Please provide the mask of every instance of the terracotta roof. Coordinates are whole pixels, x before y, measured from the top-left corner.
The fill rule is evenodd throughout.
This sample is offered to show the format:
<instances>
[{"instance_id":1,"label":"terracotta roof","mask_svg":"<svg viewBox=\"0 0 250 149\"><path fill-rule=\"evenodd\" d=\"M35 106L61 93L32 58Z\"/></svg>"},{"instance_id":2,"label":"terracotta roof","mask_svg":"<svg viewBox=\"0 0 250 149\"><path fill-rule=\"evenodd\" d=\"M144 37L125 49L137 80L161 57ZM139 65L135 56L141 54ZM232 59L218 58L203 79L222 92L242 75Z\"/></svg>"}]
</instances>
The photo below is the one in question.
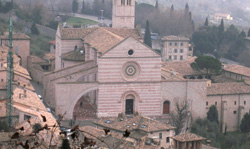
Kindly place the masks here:
<instances>
[{"instance_id":1,"label":"terracotta roof","mask_svg":"<svg viewBox=\"0 0 250 149\"><path fill-rule=\"evenodd\" d=\"M60 27L61 37L63 39L82 39L88 35L89 34L100 28L69 28L64 28ZM103 29L105 30L113 33L124 38L126 38L130 36L135 38L137 39L141 39L140 35L139 34L136 29L121 29L117 28L101 27L101 29Z\"/></svg>"},{"instance_id":2,"label":"terracotta roof","mask_svg":"<svg viewBox=\"0 0 250 149\"><path fill-rule=\"evenodd\" d=\"M153 132L158 131L169 130L174 129L174 127L170 125L159 122L160 121L153 120L150 118L139 115L137 116L133 115L128 117L126 116L124 116L121 121L121 118L115 117L107 118L109 117L103 118L101 118L93 122L94 123L97 125L108 128L113 129L117 131L125 131L126 129L130 130L134 130L137 129L142 130L146 132Z\"/></svg>"},{"instance_id":3,"label":"terracotta roof","mask_svg":"<svg viewBox=\"0 0 250 149\"><path fill-rule=\"evenodd\" d=\"M181 134L173 137L171 138L180 142L184 142L197 141L201 141L206 139L202 137L192 133L187 133L185 134Z\"/></svg>"},{"instance_id":4,"label":"terracotta roof","mask_svg":"<svg viewBox=\"0 0 250 149\"><path fill-rule=\"evenodd\" d=\"M240 65L234 64L233 65L229 65L224 67L224 70L227 71L242 75L250 77L250 68Z\"/></svg>"},{"instance_id":5,"label":"terracotta roof","mask_svg":"<svg viewBox=\"0 0 250 149\"><path fill-rule=\"evenodd\" d=\"M0 100L0 117L5 117L6 115L6 100L2 100L1 102ZM16 110L12 110L12 116L17 116L18 114Z\"/></svg>"},{"instance_id":6,"label":"terracotta roof","mask_svg":"<svg viewBox=\"0 0 250 149\"><path fill-rule=\"evenodd\" d=\"M24 34L20 33L16 34L13 34L13 38L12 36L13 40L30 40L30 37ZM9 39L9 35L2 35L1 37L0 35L0 39L6 39L4 40Z\"/></svg>"},{"instance_id":7,"label":"terracotta roof","mask_svg":"<svg viewBox=\"0 0 250 149\"><path fill-rule=\"evenodd\" d=\"M74 61L85 61L85 54L84 53L82 54L81 55L80 51L70 51L70 52L62 54L61 57L63 60Z\"/></svg>"},{"instance_id":8,"label":"terracotta roof","mask_svg":"<svg viewBox=\"0 0 250 149\"><path fill-rule=\"evenodd\" d=\"M170 35L172 36L165 36L161 38L162 40L173 41L188 41L191 39L181 36L176 36Z\"/></svg>"},{"instance_id":9,"label":"terracotta roof","mask_svg":"<svg viewBox=\"0 0 250 149\"><path fill-rule=\"evenodd\" d=\"M8 47L4 47L0 46L0 62L5 63L7 63L7 57L8 51ZM13 58L15 58L13 60L14 64L19 63L20 59L16 54L13 54Z\"/></svg>"},{"instance_id":10,"label":"terracotta roof","mask_svg":"<svg viewBox=\"0 0 250 149\"><path fill-rule=\"evenodd\" d=\"M90 33L97 29L98 28L66 28L60 27L61 37L61 39L81 39L83 38Z\"/></svg>"},{"instance_id":11,"label":"terracotta roof","mask_svg":"<svg viewBox=\"0 0 250 149\"><path fill-rule=\"evenodd\" d=\"M26 70L28 69L26 69L21 66L17 65L18 66L14 67L14 73L26 78L30 80L31 80L31 78L28 71Z\"/></svg>"},{"instance_id":12,"label":"terracotta roof","mask_svg":"<svg viewBox=\"0 0 250 149\"><path fill-rule=\"evenodd\" d=\"M194 62L195 58L195 57L182 61L177 61L163 62L162 67L169 71L174 72L176 72L183 76L190 75L196 75L203 74L202 72L191 69L193 68L189 65Z\"/></svg>"},{"instance_id":13,"label":"terracotta roof","mask_svg":"<svg viewBox=\"0 0 250 149\"><path fill-rule=\"evenodd\" d=\"M55 59L55 53L48 53L44 54L41 58L47 60L51 60Z\"/></svg>"},{"instance_id":14,"label":"terracotta roof","mask_svg":"<svg viewBox=\"0 0 250 149\"><path fill-rule=\"evenodd\" d=\"M56 45L56 41L51 41L48 43L55 45Z\"/></svg>"},{"instance_id":15,"label":"terracotta roof","mask_svg":"<svg viewBox=\"0 0 250 149\"><path fill-rule=\"evenodd\" d=\"M182 75L181 75L177 72L171 71L163 67L162 66L161 71L162 80L185 80Z\"/></svg>"},{"instance_id":16,"label":"terracotta roof","mask_svg":"<svg viewBox=\"0 0 250 149\"><path fill-rule=\"evenodd\" d=\"M108 29L101 28L99 28L93 32L85 37L84 39L84 43L87 43L93 47L99 51L97 52L103 53L105 52L122 41L124 38L107 30Z\"/></svg>"},{"instance_id":17,"label":"terracotta roof","mask_svg":"<svg viewBox=\"0 0 250 149\"><path fill-rule=\"evenodd\" d=\"M92 139L96 139L98 137L105 136L105 134L104 130L98 129L94 127L90 126L86 126L78 128L82 131L85 131L83 132L84 136L86 136L88 138ZM96 137L93 137L94 136Z\"/></svg>"},{"instance_id":18,"label":"terracotta roof","mask_svg":"<svg viewBox=\"0 0 250 149\"><path fill-rule=\"evenodd\" d=\"M208 87L207 94L208 95L220 95L241 94L250 94L250 86L244 83L232 82L230 83L212 83L211 87Z\"/></svg>"}]
</instances>

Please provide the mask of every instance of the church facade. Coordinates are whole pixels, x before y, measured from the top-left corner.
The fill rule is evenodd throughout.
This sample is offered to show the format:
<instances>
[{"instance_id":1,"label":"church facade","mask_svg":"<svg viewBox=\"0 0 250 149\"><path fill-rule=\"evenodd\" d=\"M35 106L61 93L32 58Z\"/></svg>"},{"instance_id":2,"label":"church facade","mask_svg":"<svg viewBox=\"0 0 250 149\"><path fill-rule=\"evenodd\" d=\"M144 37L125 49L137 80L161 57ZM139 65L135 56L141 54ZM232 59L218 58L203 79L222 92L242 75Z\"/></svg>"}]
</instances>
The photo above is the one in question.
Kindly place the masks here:
<instances>
[{"instance_id":1,"label":"church facade","mask_svg":"<svg viewBox=\"0 0 250 149\"><path fill-rule=\"evenodd\" d=\"M165 65L160 54L143 43L140 30L134 28L134 0L113 0L113 13L118 13L113 15L112 28L105 27L93 28L64 28L59 25L56 35L55 71L50 72L43 74L44 98L47 102L57 114L65 114L65 119L73 119L77 120L90 119L101 117L111 117L116 116L120 113L124 113L128 115L139 112L144 116L155 117L167 121L171 117L168 115L175 111L177 101L182 102L187 101L190 111L189 115L190 121L199 118L205 118L209 106L214 104L223 106L218 107L221 126L224 129L227 125L228 131L238 130L240 121L245 113L250 109L250 87L245 84L238 86L244 86L244 90L240 90L236 92L224 92L223 84L219 85L211 85L211 81L204 79L186 79ZM245 105L240 105L241 109L233 108L238 112L231 111L231 103L238 94L244 94L244 101L240 101ZM132 23L125 23L119 25L121 19L125 20L129 19ZM225 116L234 118L226 120ZM232 88L238 85L231 84ZM122 13L116 9L124 10ZM222 96L227 98L220 99ZM226 100L228 104L224 104Z\"/></svg>"}]
</instances>

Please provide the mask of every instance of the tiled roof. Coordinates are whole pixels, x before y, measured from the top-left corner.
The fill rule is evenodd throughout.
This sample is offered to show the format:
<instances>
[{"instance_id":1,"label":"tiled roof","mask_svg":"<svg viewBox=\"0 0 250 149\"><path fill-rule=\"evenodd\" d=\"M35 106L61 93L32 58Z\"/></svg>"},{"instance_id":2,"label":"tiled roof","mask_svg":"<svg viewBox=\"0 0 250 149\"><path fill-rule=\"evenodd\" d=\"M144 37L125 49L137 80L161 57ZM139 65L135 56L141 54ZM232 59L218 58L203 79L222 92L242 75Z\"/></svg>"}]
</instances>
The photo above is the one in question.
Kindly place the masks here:
<instances>
[{"instance_id":1,"label":"tiled roof","mask_svg":"<svg viewBox=\"0 0 250 149\"><path fill-rule=\"evenodd\" d=\"M85 61L85 54L84 53L82 54L81 55L80 51L70 51L70 52L62 54L61 57L63 60L74 61Z\"/></svg>"},{"instance_id":2,"label":"tiled roof","mask_svg":"<svg viewBox=\"0 0 250 149\"><path fill-rule=\"evenodd\" d=\"M45 54L41 57L42 59L51 60L55 59L55 53L47 53Z\"/></svg>"},{"instance_id":3,"label":"tiled roof","mask_svg":"<svg viewBox=\"0 0 250 149\"><path fill-rule=\"evenodd\" d=\"M97 52L103 53L119 43L123 40L124 40L124 38L107 30L107 29L102 28L98 28L97 30L88 35L84 38L84 43L87 43L93 47L99 51Z\"/></svg>"},{"instance_id":4,"label":"tiled roof","mask_svg":"<svg viewBox=\"0 0 250 149\"><path fill-rule=\"evenodd\" d=\"M161 69L161 75L163 80L185 80L182 75L181 76L178 72L174 72L167 69L163 67Z\"/></svg>"},{"instance_id":5,"label":"tiled roof","mask_svg":"<svg viewBox=\"0 0 250 149\"><path fill-rule=\"evenodd\" d=\"M30 38L30 37L24 34L20 33L16 34L13 34L13 35L12 39L14 40L18 39L17 40L23 39L21 40L29 40ZM6 39L4 40L9 39L9 35L2 35L1 34L0 39Z\"/></svg>"},{"instance_id":6,"label":"tiled roof","mask_svg":"<svg viewBox=\"0 0 250 149\"><path fill-rule=\"evenodd\" d=\"M5 63L7 63L7 57L8 51L8 47L4 47L0 46L0 62ZM14 64L19 63L20 59L19 56L18 58L16 54L13 54L13 59L14 57L13 62Z\"/></svg>"},{"instance_id":7,"label":"tiled roof","mask_svg":"<svg viewBox=\"0 0 250 149\"><path fill-rule=\"evenodd\" d=\"M194 70L190 65L190 64L194 62L195 58L191 58L183 61L175 61L165 62L162 64L165 69L172 72L176 72L183 76L190 75L197 75L202 74L202 72Z\"/></svg>"},{"instance_id":8,"label":"tiled roof","mask_svg":"<svg viewBox=\"0 0 250 149\"><path fill-rule=\"evenodd\" d=\"M15 73L24 77L30 80L31 80L31 78L27 70L28 69L26 69L21 66L17 65L18 66L14 67L14 73Z\"/></svg>"},{"instance_id":9,"label":"tiled roof","mask_svg":"<svg viewBox=\"0 0 250 149\"><path fill-rule=\"evenodd\" d=\"M175 41L188 41L191 39L181 36L176 36L170 35L172 36L165 36L161 38L162 40Z\"/></svg>"},{"instance_id":10,"label":"tiled roof","mask_svg":"<svg viewBox=\"0 0 250 149\"><path fill-rule=\"evenodd\" d=\"M211 87L208 87L207 94L208 95L220 95L237 94L248 94L246 93L250 94L250 86L244 83L232 82L230 83L212 83Z\"/></svg>"},{"instance_id":11,"label":"tiled roof","mask_svg":"<svg viewBox=\"0 0 250 149\"><path fill-rule=\"evenodd\" d=\"M227 71L242 75L250 77L250 68L240 65L234 64L233 65L229 65L225 67L224 68L225 71Z\"/></svg>"},{"instance_id":12,"label":"tiled roof","mask_svg":"<svg viewBox=\"0 0 250 149\"><path fill-rule=\"evenodd\" d=\"M105 118L101 118L93 122L95 123L95 124L100 126L105 127L119 131L125 131L126 129L130 130L134 130L137 129L142 130L146 132L153 132L158 131L169 130L174 129L174 127L170 125L159 122L160 121L153 120L150 118L139 115L137 116L133 115L128 117L126 116L124 116L121 121L121 119L117 117Z\"/></svg>"},{"instance_id":13,"label":"tiled roof","mask_svg":"<svg viewBox=\"0 0 250 149\"><path fill-rule=\"evenodd\" d=\"M197 141L201 141L206 139L202 137L192 133L187 133L185 134L181 134L173 137L171 138L180 142L184 142Z\"/></svg>"},{"instance_id":14,"label":"tiled roof","mask_svg":"<svg viewBox=\"0 0 250 149\"><path fill-rule=\"evenodd\" d=\"M81 39L83 38L90 33L97 29L98 28L66 28L60 27L61 37L63 39Z\"/></svg>"},{"instance_id":15,"label":"tiled roof","mask_svg":"<svg viewBox=\"0 0 250 149\"><path fill-rule=\"evenodd\" d=\"M86 136L88 138L92 139L96 139L98 137L105 136L105 134L104 130L98 129L94 127L90 126L86 126L78 128L82 131L85 131L83 132L84 136Z\"/></svg>"}]
</instances>

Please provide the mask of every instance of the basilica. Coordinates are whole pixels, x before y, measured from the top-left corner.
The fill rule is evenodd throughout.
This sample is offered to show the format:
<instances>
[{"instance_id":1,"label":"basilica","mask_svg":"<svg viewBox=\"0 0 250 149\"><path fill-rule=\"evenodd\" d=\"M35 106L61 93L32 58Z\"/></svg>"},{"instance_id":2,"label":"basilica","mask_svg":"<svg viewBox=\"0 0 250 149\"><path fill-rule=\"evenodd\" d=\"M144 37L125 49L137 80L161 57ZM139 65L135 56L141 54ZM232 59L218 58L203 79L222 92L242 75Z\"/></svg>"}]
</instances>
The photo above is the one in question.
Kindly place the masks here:
<instances>
[{"instance_id":1,"label":"basilica","mask_svg":"<svg viewBox=\"0 0 250 149\"><path fill-rule=\"evenodd\" d=\"M165 61L170 58L160 54L165 52L158 52L144 44L141 31L139 27L135 27L135 0L113 0L113 4L112 27L74 28L66 28L59 25L56 33L55 50L55 70L48 72L40 72L36 69L29 69L33 79L40 81L44 88L43 95L46 102L50 105L57 115L66 113L65 119L86 120L101 117L113 117L121 113L129 114L140 113L144 116L152 117L160 119L169 119L172 112L175 111L177 101L182 102L187 101L190 112L189 119L193 119L206 117L209 106L214 105L218 106L220 124L222 128L227 127L228 130L237 130L244 114L249 111L250 103L250 86L246 83L211 83L207 76L203 76L199 74L198 79L194 79L197 74L191 69L190 64L196 58L182 56L183 53L187 53L188 48L179 49L175 48L176 51L183 51L177 54L186 59L178 62ZM174 46L183 46L185 40L171 43ZM31 56L29 62L31 63L36 60ZM163 47L162 50L168 50Z\"/></svg>"}]
</instances>

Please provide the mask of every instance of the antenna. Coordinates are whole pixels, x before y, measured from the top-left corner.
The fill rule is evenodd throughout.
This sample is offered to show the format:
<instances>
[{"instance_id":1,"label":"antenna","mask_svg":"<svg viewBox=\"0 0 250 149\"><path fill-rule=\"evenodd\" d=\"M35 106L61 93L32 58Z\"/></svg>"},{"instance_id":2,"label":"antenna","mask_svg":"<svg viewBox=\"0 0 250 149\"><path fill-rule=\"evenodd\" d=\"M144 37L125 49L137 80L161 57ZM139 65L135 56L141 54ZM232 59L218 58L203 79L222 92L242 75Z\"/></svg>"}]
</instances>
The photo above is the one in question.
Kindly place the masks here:
<instances>
[{"instance_id":1,"label":"antenna","mask_svg":"<svg viewBox=\"0 0 250 149\"><path fill-rule=\"evenodd\" d=\"M6 101L7 106L6 110L7 123L10 129L12 126L12 105L13 103L12 98L13 92L12 83L14 75L13 70L13 56L12 47L13 49L12 42L12 18L10 15L9 22L9 46L7 58L7 85L6 83L7 89L7 103Z\"/></svg>"}]
</instances>

